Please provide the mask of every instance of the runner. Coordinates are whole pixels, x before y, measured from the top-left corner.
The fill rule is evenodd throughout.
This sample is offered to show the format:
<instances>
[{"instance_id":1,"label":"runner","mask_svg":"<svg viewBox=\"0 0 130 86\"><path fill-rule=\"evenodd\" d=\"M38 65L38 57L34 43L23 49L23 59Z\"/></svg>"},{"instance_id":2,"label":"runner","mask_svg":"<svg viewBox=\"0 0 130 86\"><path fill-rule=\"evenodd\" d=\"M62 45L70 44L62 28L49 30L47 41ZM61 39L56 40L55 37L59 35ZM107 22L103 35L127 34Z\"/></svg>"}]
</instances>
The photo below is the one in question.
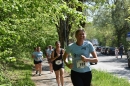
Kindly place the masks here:
<instances>
[{"instance_id":1,"label":"runner","mask_svg":"<svg viewBox=\"0 0 130 86\"><path fill-rule=\"evenodd\" d=\"M64 85L64 67L63 58L62 58L64 54L64 49L60 48L61 45L59 41L56 41L55 44L56 47L52 53L51 62L52 60L53 65L53 69L55 72L56 79L58 86L65 86ZM60 85L60 84L61 84L62 85Z\"/></svg>"},{"instance_id":2,"label":"runner","mask_svg":"<svg viewBox=\"0 0 130 86\"><path fill-rule=\"evenodd\" d=\"M86 36L85 31L82 29L80 29L76 31L75 36L77 40L76 42L69 45L66 49L66 51L64 55L64 61L67 67L69 67L71 70L71 80L74 86L91 86L92 75L90 66L90 62L96 63L98 61L96 52L91 42L87 41L84 41L84 40ZM72 58L72 62L70 65L67 61L66 63L66 59L71 52ZM93 58L90 58L90 54L92 54Z\"/></svg>"},{"instance_id":3,"label":"runner","mask_svg":"<svg viewBox=\"0 0 130 86\"><path fill-rule=\"evenodd\" d=\"M32 57L34 58L34 63L36 66L36 75L38 71L39 72L39 76L41 76L42 66L42 64L41 64L43 60L43 52L42 52L40 47L37 47L37 52L34 53Z\"/></svg>"},{"instance_id":4,"label":"runner","mask_svg":"<svg viewBox=\"0 0 130 86\"><path fill-rule=\"evenodd\" d=\"M49 45L49 49L48 47L46 54L47 52L47 58L49 65L50 69L50 73L53 73L52 62L50 61L51 57L51 54L53 50L52 47L52 45Z\"/></svg>"}]
</instances>

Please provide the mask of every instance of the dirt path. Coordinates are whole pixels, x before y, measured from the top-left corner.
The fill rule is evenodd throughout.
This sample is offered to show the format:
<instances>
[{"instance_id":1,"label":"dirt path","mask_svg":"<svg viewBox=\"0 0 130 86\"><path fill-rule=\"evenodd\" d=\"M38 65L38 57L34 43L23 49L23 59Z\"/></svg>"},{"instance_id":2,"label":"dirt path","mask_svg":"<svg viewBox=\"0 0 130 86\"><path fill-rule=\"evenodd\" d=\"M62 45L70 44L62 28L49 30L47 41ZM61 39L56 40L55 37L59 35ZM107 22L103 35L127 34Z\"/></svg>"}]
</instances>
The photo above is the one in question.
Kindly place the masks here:
<instances>
[{"instance_id":1,"label":"dirt path","mask_svg":"<svg viewBox=\"0 0 130 86\"><path fill-rule=\"evenodd\" d=\"M42 74L41 76L35 75L35 71L32 72L32 77L31 78L35 83L36 86L57 86L56 80L54 72L51 74L50 75L49 66L46 59L45 58L42 64L42 71L43 69ZM71 82L69 74L65 73L64 78L64 86L73 86Z\"/></svg>"}]
</instances>

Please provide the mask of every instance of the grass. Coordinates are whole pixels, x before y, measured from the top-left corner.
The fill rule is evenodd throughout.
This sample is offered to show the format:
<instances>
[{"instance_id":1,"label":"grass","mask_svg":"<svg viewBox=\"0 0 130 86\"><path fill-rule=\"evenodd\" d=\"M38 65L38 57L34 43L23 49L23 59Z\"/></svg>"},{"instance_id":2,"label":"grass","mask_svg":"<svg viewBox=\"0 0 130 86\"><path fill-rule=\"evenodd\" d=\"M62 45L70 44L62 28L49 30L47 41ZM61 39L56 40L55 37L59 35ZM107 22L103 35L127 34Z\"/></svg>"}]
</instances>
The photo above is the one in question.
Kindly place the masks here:
<instances>
[{"instance_id":1,"label":"grass","mask_svg":"<svg viewBox=\"0 0 130 86\"><path fill-rule=\"evenodd\" d=\"M92 81L92 85L95 86L130 86L130 83L128 82L129 81L123 78L120 78L109 73L97 70L93 69L92 72L93 76Z\"/></svg>"},{"instance_id":2,"label":"grass","mask_svg":"<svg viewBox=\"0 0 130 86\"><path fill-rule=\"evenodd\" d=\"M31 76L32 72L32 67L33 63L30 59L24 58L20 58L20 59L13 63L6 64L6 66L0 65L0 68L2 68L2 71L0 71L0 86L35 86L34 82L32 82L31 78L32 74Z\"/></svg>"},{"instance_id":3,"label":"grass","mask_svg":"<svg viewBox=\"0 0 130 86\"><path fill-rule=\"evenodd\" d=\"M92 81L92 86L130 86L130 83L128 82L129 81L123 78L120 78L109 73L103 71L92 69L92 76L93 74ZM66 66L65 68L66 72L70 72L70 68L69 70Z\"/></svg>"}]
</instances>

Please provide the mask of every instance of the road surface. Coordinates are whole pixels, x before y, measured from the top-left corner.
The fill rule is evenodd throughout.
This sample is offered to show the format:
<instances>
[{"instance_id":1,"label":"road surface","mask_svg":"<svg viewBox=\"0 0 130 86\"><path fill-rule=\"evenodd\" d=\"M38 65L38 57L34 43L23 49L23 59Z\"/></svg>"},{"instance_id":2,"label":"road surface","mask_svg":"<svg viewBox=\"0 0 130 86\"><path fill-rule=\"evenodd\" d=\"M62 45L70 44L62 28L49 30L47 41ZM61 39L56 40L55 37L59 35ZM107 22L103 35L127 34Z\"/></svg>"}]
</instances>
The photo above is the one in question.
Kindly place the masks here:
<instances>
[{"instance_id":1,"label":"road surface","mask_svg":"<svg viewBox=\"0 0 130 86\"><path fill-rule=\"evenodd\" d=\"M128 79L129 83L130 81L130 68L128 68L127 58L126 55L123 55L123 59L122 57L121 59L119 55L117 60L117 58L114 57L116 56L106 56L99 53L98 52L98 57L99 61L97 65L92 65L92 68L97 69L99 70L108 72L118 76L119 77L125 78Z\"/></svg>"},{"instance_id":2,"label":"road surface","mask_svg":"<svg viewBox=\"0 0 130 86\"><path fill-rule=\"evenodd\" d=\"M95 69L108 72L118 76L118 77L122 77L128 79L129 82L130 80L130 68L128 68L127 59L125 55L124 54L123 58L120 58L116 59L115 56L107 56L103 55L98 52L98 56L99 62L95 65L91 65L93 69ZM42 68L43 72L42 70L42 74L41 76L35 75L35 71L32 72L32 79L36 85L37 86L57 86L55 75L54 73L50 74L49 70L49 66L46 59L45 58L42 64L43 66ZM65 81L65 82L64 86L73 86L71 82L70 77L68 73L65 73L64 77Z\"/></svg>"},{"instance_id":3,"label":"road surface","mask_svg":"<svg viewBox=\"0 0 130 86\"><path fill-rule=\"evenodd\" d=\"M50 73L49 69L49 65L47 59L44 59L43 63L42 61L42 71L43 69L42 74L41 76L35 75L35 71L33 70L32 74L32 78L31 78L34 82L36 86L58 86L56 82L56 80L54 72L52 73ZM66 73L65 71L64 80L64 86L73 86L70 79L69 73Z\"/></svg>"}]
</instances>

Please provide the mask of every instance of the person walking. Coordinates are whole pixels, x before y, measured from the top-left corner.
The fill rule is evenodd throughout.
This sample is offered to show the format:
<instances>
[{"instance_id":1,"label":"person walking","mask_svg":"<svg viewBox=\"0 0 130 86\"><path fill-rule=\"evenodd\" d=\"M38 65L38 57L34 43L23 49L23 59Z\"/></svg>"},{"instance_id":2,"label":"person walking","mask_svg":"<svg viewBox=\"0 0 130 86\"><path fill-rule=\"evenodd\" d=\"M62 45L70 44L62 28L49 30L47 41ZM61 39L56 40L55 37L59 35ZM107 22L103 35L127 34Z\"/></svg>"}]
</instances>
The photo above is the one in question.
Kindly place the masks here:
<instances>
[{"instance_id":1,"label":"person walking","mask_svg":"<svg viewBox=\"0 0 130 86\"><path fill-rule=\"evenodd\" d=\"M122 57L124 49L124 47L121 42L119 49L119 53L122 59Z\"/></svg>"},{"instance_id":2,"label":"person walking","mask_svg":"<svg viewBox=\"0 0 130 86\"><path fill-rule=\"evenodd\" d=\"M115 47L115 55L118 60L118 55L119 51L117 47Z\"/></svg>"},{"instance_id":3,"label":"person walking","mask_svg":"<svg viewBox=\"0 0 130 86\"><path fill-rule=\"evenodd\" d=\"M66 47L66 49L65 53L63 57L64 57L64 61L67 67L71 69L71 80L73 85L76 86L91 86L92 75L91 71L90 62L94 62L94 63L98 62L98 60L96 52L91 42L87 41L85 41L85 39L86 35L84 30L83 29L79 29L75 32L76 42L72 43ZM66 60L68 57L71 52L72 58L72 63L68 63ZM92 54L93 58L90 58L90 54Z\"/></svg>"},{"instance_id":4,"label":"person walking","mask_svg":"<svg viewBox=\"0 0 130 86\"><path fill-rule=\"evenodd\" d=\"M64 85L64 62L63 61L64 49L60 48L61 45L59 41L57 41L56 40L55 45L56 46L52 53L51 60L52 64L53 62L52 66L53 64L53 69L55 73L56 79L58 86L65 86ZM60 85L60 84L61 84L62 85Z\"/></svg>"},{"instance_id":5,"label":"person walking","mask_svg":"<svg viewBox=\"0 0 130 86\"><path fill-rule=\"evenodd\" d=\"M39 76L41 76L42 66L43 56L43 52L42 52L40 47L37 47L37 52L34 53L32 57L34 58L34 63L36 67L36 75L39 71Z\"/></svg>"},{"instance_id":6,"label":"person walking","mask_svg":"<svg viewBox=\"0 0 130 86\"><path fill-rule=\"evenodd\" d=\"M50 72L51 73L53 73L52 62L50 61L51 57L51 54L53 50L52 47L52 45L49 45L47 51L46 50L47 55L47 59L49 64Z\"/></svg>"}]
</instances>

